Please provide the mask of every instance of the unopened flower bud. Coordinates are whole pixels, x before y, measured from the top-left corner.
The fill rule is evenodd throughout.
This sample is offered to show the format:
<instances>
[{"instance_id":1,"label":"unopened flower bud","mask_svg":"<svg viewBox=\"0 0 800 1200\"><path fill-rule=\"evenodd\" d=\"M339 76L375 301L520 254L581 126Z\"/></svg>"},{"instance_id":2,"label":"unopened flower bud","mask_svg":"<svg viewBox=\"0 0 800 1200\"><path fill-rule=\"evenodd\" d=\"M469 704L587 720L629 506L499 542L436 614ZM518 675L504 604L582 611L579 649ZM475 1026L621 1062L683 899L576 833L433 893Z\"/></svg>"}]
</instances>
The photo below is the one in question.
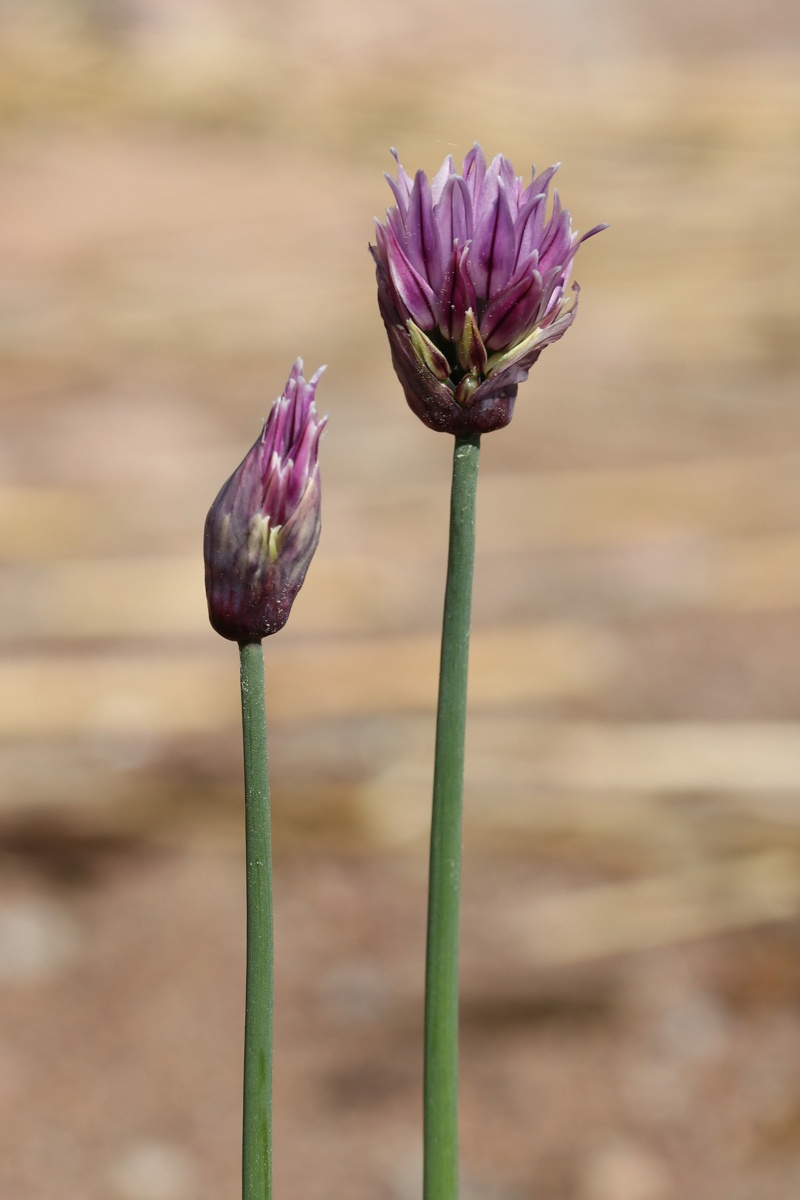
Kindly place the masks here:
<instances>
[{"instance_id":1,"label":"unopened flower bud","mask_svg":"<svg viewBox=\"0 0 800 1200\"><path fill-rule=\"evenodd\" d=\"M259 438L218 494L208 514L205 525L204 546L206 590L210 622L218 633L241 644L258 641L284 627L294 600L303 583L320 535L320 486L318 460L319 440L327 418L318 418L313 401L322 368L306 383L302 373L302 360L296 360L282 396L275 401Z\"/></svg>"}]
</instances>

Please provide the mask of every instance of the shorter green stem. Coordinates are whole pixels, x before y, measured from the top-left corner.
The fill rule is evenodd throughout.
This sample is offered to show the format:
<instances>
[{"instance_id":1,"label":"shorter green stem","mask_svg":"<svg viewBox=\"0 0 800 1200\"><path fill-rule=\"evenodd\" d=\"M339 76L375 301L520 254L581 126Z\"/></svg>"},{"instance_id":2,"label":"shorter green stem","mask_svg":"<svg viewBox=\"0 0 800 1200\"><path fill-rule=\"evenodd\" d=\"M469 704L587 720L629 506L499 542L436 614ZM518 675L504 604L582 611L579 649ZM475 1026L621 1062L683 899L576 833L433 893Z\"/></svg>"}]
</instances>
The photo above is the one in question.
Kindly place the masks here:
<instances>
[{"instance_id":1,"label":"shorter green stem","mask_svg":"<svg viewBox=\"0 0 800 1200\"><path fill-rule=\"evenodd\" d=\"M240 645L240 668L243 734L245 790L247 928L244 1060L242 1200L271 1200L272 1148L271 1139L274 963L270 813L264 685L264 662L261 642Z\"/></svg>"}]
</instances>

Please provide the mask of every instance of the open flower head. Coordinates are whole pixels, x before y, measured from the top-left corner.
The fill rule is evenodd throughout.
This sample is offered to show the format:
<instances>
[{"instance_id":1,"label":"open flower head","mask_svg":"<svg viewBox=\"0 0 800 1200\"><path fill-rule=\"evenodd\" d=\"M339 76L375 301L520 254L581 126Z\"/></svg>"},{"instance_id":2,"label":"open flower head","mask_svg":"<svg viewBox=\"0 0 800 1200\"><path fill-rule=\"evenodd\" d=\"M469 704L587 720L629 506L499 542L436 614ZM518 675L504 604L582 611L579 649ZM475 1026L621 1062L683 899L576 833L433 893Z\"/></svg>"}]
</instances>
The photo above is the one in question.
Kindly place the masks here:
<instances>
[{"instance_id":1,"label":"open flower head","mask_svg":"<svg viewBox=\"0 0 800 1200\"><path fill-rule=\"evenodd\" d=\"M259 438L222 488L207 515L204 540L206 590L211 624L220 635L241 643L257 641L283 628L319 540L321 522L318 447L326 418L318 418L314 403L315 392L323 367L306 383L301 359L296 360L282 395L275 401Z\"/></svg>"},{"instance_id":2,"label":"open flower head","mask_svg":"<svg viewBox=\"0 0 800 1200\"><path fill-rule=\"evenodd\" d=\"M377 266L379 305L391 346L393 363L411 408L430 428L455 433L481 433L502 427L510 421L517 389L546 345L559 339L575 319L579 286L567 291L572 262L581 243L607 226L599 224L581 237L572 232L570 214L562 208L557 190L549 202L550 185L557 166L541 172L526 188L509 161L499 154L488 166L477 143L465 157L460 175L449 155L432 181L420 170L412 180L397 159L397 179L386 176L397 203L388 210L385 224L376 221L376 246L370 247Z\"/></svg>"}]
</instances>

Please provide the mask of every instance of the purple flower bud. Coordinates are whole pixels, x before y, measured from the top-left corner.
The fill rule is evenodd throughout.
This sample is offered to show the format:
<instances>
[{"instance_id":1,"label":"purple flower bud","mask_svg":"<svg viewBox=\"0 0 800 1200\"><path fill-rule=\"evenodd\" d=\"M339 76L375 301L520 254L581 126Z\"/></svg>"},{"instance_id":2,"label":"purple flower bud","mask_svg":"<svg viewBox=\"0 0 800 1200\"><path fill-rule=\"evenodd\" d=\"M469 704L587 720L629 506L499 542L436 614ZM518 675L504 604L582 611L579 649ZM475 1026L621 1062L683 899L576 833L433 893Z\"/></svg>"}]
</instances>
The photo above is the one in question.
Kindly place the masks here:
<instances>
[{"instance_id":1,"label":"purple flower bud","mask_svg":"<svg viewBox=\"0 0 800 1200\"><path fill-rule=\"evenodd\" d=\"M449 155L431 183L421 170L412 180L397 159L398 180L387 178L396 200L383 225L376 221L376 245L370 247L377 269L379 306L390 343L393 363L411 409L431 428L452 433L484 433L504 426L511 420L517 389L545 347L560 338L574 321L579 287L567 288L572 262L581 243L608 226L598 225L581 237L572 232L569 212L563 209L556 191L548 217L548 194L556 166L543 172L525 188L507 159L498 155L488 167L479 144L467 153L459 175Z\"/></svg>"},{"instance_id":2,"label":"purple flower bud","mask_svg":"<svg viewBox=\"0 0 800 1200\"><path fill-rule=\"evenodd\" d=\"M318 418L314 404L315 392L323 367L306 383L301 359L296 360L282 396L275 401L259 438L222 488L208 513L205 526L204 545L206 589L210 622L218 633L241 644L258 641L284 627L294 600L303 582L320 536L320 486L318 460L319 439L328 418Z\"/></svg>"}]
</instances>

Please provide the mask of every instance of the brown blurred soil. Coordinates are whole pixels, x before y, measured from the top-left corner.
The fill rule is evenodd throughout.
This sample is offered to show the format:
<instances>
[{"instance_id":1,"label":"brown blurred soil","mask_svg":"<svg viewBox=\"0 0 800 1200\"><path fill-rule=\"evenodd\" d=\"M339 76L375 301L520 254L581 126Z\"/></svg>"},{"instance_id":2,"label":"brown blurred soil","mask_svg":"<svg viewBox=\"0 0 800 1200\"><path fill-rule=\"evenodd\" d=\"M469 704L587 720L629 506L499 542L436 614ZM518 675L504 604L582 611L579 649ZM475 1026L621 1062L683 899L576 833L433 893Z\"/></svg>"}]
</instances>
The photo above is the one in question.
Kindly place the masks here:
<instances>
[{"instance_id":1,"label":"brown blurred soil","mask_svg":"<svg viewBox=\"0 0 800 1200\"><path fill-rule=\"evenodd\" d=\"M324 534L288 629L266 647L275 826L277 935L276 1196L283 1200L413 1200L420 1195L420 1055L426 835L450 446L412 420L390 371L366 249L371 217L387 205L388 145L430 170L477 138L521 164L564 159L563 189L578 227L612 223L580 253L581 314L569 336L537 364L509 429L484 441L481 484L466 801L462 1068L464 1200L794 1200L800 1192L800 408L798 400L800 85L776 0L748 47L741 4L723 20L707 4L688 28L659 4L657 36L619 3L613 30L565 5L534 29L519 11L520 44L498 46L477 6L430 15L429 40L447 36L449 70L420 54L417 8L390 10L374 25L352 4L346 38L328 9L278 13L249 41L208 4L192 37L181 4L105 5L102 36L87 37L88 7L64 27L46 4L35 35L2 25L0 104L0 1044L0 1199L5 1200L224 1200L238 1191L244 933L241 793L235 650L206 629L199 537L208 503L255 435L295 356L329 364L318 398L331 417L323 448ZM485 32L480 73L456 87L474 46L471 19Z\"/></svg>"}]
</instances>

